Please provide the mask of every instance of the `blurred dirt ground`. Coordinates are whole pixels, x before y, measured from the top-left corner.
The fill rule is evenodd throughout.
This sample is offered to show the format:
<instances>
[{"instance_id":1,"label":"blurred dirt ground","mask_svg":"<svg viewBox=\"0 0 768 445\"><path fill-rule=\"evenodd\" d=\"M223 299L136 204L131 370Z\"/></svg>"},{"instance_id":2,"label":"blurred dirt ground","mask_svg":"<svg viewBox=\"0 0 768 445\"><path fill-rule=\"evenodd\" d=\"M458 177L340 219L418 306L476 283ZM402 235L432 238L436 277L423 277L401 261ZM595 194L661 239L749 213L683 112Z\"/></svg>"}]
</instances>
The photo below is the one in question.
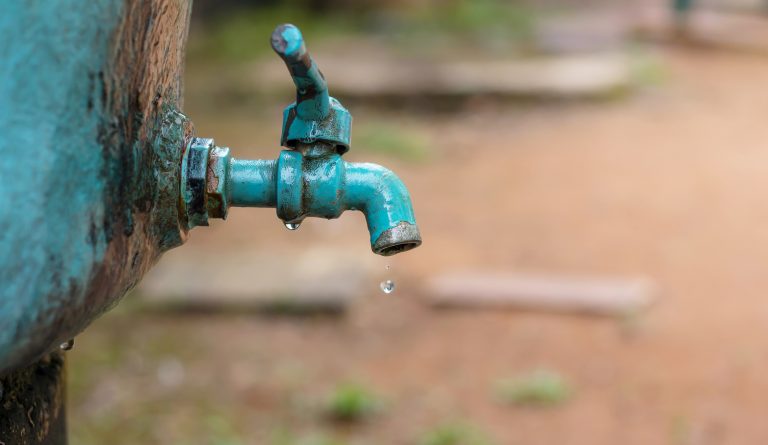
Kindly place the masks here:
<instances>
[{"instance_id":1,"label":"blurred dirt ground","mask_svg":"<svg viewBox=\"0 0 768 445\"><path fill-rule=\"evenodd\" d=\"M394 169L411 189L424 240L423 247L390 260L379 259L382 271L387 263L398 288L391 296L379 292L377 280L344 318L154 313L143 311L131 296L78 337L69 361L71 430L73 444L455 444L424 438L441 425L469 425L496 444L755 444L768 442L768 376L768 231L764 225L768 218L768 90L764 86L768 63L765 57L679 49L662 52L665 82L624 99L590 103L502 105L477 99L458 113L375 112L376 106L351 105L357 127L381 122L428 140L426 153L418 161L353 147L349 158L380 162ZM507 311L435 310L426 306L419 283L430 274L468 267L534 272L651 276L662 291L658 303L647 314L622 320ZM235 210L227 222L194 230L187 245L167 255L227 257L229 251L248 245L276 252L317 243L364 254L369 248L362 215L345 215L338 221L309 220L296 233L285 230L270 210ZM276 156L280 106L226 114L190 100L188 110L201 133L232 147L236 156ZM572 387L571 397L547 407L512 406L498 401L495 382L538 369L554 370ZM323 416L323 400L341 382L358 382L380 397L382 407L363 422L340 425Z\"/></svg>"}]
</instances>

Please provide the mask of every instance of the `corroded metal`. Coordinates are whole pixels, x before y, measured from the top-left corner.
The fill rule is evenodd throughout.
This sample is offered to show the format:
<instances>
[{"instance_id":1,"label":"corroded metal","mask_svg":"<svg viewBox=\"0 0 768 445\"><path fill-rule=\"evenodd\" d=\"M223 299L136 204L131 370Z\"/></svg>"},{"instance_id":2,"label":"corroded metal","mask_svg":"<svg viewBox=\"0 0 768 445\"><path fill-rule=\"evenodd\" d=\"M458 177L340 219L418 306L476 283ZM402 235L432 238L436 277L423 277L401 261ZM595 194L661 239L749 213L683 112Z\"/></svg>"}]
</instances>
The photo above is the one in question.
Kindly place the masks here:
<instances>
[{"instance_id":1,"label":"corroded metal","mask_svg":"<svg viewBox=\"0 0 768 445\"><path fill-rule=\"evenodd\" d=\"M209 152L214 146L214 139L204 138L193 138L184 152L181 164L181 171L180 192L182 213L186 216L187 228L192 228L196 226L208 226L207 192L207 181Z\"/></svg>"},{"instance_id":2,"label":"corroded metal","mask_svg":"<svg viewBox=\"0 0 768 445\"><path fill-rule=\"evenodd\" d=\"M411 249L418 246L421 242L421 238L418 227L414 224L406 221L398 221L395 225L384 230L374 240L372 237L372 250L376 253L386 256L394 255Z\"/></svg>"},{"instance_id":3,"label":"corroded metal","mask_svg":"<svg viewBox=\"0 0 768 445\"><path fill-rule=\"evenodd\" d=\"M228 189L229 184L226 180L231 164L231 158L229 148L223 147L214 147L210 153L206 178L206 194L207 198L206 207L209 215L213 218L226 218L231 197Z\"/></svg>"},{"instance_id":4,"label":"corroded metal","mask_svg":"<svg viewBox=\"0 0 768 445\"><path fill-rule=\"evenodd\" d=\"M66 433L64 360L61 352L53 352L32 364L0 377L0 443L8 445L63 445L67 443Z\"/></svg>"},{"instance_id":5,"label":"corroded metal","mask_svg":"<svg viewBox=\"0 0 768 445\"><path fill-rule=\"evenodd\" d=\"M0 17L0 53L4 66L0 73L0 194L5 197L0 210L0 375L33 362L83 330L92 320L117 303L118 299L140 279L162 252L182 243L185 235L178 212L180 175L179 160L193 128L180 111L181 75L190 6L187 0L93 0L86 5L76 0L57 0L49 2L5 2Z\"/></svg>"}]
</instances>

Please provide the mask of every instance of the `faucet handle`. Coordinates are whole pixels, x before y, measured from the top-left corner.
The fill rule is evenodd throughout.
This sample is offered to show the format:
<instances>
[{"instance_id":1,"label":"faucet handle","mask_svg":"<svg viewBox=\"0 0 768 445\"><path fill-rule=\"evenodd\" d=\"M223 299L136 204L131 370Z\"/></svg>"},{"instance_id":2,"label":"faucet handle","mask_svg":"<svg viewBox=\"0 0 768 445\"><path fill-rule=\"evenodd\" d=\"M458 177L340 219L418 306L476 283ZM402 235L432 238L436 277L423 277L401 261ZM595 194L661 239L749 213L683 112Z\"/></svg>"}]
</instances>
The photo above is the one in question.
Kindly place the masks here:
<instances>
[{"instance_id":1,"label":"faucet handle","mask_svg":"<svg viewBox=\"0 0 768 445\"><path fill-rule=\"evenodd\" d=\"M307 51L302 35L298 28L290 24L285 24L277 27L271 36L271 45L275 52L282 58L286 65L297 89L297 114L304 119L323 120L329 113L329 100L327 84L322 73Z\"/></svg>"},{"instance_id":2,"label":"faucet handle","mask_svg":"<svg viewBox=\"0 0 768 445\"><path fill-rule=\"evenodd\" d=\"M296 101L285 109L281 145L294 149L298 143L310 144L319 140L335 146L338 152L342 154L349 150L352 115L334 98L329 96L327 84L322 73L307 51L302 34L296 26L289 24L282 24L275 29L271 37L271 46L285 63L296 87L297 93Z\"/></svg>"}]
</instances>

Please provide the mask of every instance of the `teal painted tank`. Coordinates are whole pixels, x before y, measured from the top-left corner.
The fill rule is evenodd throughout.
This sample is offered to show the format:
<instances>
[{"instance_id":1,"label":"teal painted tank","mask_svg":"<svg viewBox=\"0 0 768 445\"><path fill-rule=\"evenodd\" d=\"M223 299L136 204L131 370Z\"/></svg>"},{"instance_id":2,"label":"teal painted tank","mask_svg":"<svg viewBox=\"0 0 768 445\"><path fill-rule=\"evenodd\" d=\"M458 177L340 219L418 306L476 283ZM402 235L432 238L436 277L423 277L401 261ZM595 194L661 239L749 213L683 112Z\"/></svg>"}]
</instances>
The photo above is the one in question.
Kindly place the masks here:
<instances>
[{"instance_id":1,"label":"teal painted tank","mask_svg":"<svg viewBox=\"0 0 768 445\"><path fill-rule=\"evenodd\" d=\"M335 218L348 209L365 213L373 252L388 256L415 248L422 242L407 189L392 171L378 165L348 163L340 157L350 148L352 115L330 94L324 77L306 49L301 33L290 24L278 27L272 37L272 47L285 62L297 90L296 101L285 110L281 153L276 160L241 160L232 158L227 147L218 147L209 139L195 137L191 123L182 112L182 67L191 6L188 0L34 0L3 2L0 23L0 135L0 377L31 365L83 330L94 319L112 307L167 250L182 244L190 228L207 224L209 218L225 218L229 206L272 207L285 223L297 224L307 217Z\"/></svg>"},{"instance_id":2,"label":"teal painted tank","mask_svg":"<svg viewBox=\"0 0 768 445\"><path fill-rule=\"evenodd\" d=\"M178 218L179 173L178 160L193 128L181 112L181 73L191 5L185 0L88 0L34 0L3 3L0 24L0 61L0 196L0 355L0 373L32 362L84 329L89 322L108 309L142 277L163 251L181 244L186 234Z\"/></svg>"}]
</instances>

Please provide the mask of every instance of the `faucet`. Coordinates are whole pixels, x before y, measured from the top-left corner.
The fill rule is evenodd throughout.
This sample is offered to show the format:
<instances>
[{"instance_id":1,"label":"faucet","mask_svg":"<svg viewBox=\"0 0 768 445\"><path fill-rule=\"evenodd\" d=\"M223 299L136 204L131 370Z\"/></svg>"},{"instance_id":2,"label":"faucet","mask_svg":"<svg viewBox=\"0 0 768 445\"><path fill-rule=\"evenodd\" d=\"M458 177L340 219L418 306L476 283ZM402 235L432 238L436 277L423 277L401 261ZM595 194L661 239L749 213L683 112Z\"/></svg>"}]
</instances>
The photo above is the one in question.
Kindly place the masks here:
<instances>
[{"instance_id":1,"label":"faucet","mask_svg":"<svg viewBox=\"0 0 768 445\"><path fill-rule=\"evenodd\" d=\"M307 51L301 32L294 25L286 24L277 27L270 38L272 47L285 63L296 87L297 93L296 101L284 109L281 142L284 148L276 160L242 160L231 157L229 148L216 146L213 139L193 137L183 153L181 168L180 209L187 228L208 225L209 218L226 218L229 207L265 207L276 208L277 215L289 229L296 229L306 217L338 218L345 210L359 210L365 214L373 253L389 256L418 247L422 242L407 188L393 172L377 164L345 162L341 156L350 149L351 115L339 101L329 95L325 78Z\"/></svg>"}]
</instances>

